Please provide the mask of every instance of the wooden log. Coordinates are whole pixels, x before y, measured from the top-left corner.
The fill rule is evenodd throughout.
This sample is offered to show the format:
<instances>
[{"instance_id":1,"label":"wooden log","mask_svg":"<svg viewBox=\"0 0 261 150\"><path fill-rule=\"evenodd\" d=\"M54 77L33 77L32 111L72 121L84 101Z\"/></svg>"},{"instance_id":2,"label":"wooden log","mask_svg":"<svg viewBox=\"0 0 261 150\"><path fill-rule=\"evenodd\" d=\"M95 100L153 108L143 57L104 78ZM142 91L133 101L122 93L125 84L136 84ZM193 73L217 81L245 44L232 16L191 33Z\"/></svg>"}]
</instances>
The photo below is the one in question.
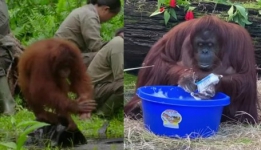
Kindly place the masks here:
<instances>
[{"instance_id":1,"label":"wooden log","mask_svg":"<svg viewBox=\"0 0 261 150\"><path fill-rule=\"evenodd\" d=\"M167 32L176 25L184 21L185 21L185 11L181 8L176 10L177 20L171 18L168 24L169 25L165 25L163 15L159 15L151 17L149 17L151 13L155 11L157 7L157 1L149 1L141 2L137 0L125 1L125 10L124 14L125 28L124 55L124 69L129 68L138 67L142 65L143 60L153 44ZM257 64L260 68L261 64L261 18L257 10L252 9L248 9L249 15L249 21L253 23L245 27L249 32L252 37L256 52L256 56ZM192 6L196 7L194 14L195 18L201 17L205 14L215 13L220 18L224 20L228 17L227 12L231 6L228 5L218 4L215 9L215 3L207 2L202 2L200 3L192 3ZM129 73L137 75L138 69L133 71L129 71Z\"/></svg>"}]
</instances>

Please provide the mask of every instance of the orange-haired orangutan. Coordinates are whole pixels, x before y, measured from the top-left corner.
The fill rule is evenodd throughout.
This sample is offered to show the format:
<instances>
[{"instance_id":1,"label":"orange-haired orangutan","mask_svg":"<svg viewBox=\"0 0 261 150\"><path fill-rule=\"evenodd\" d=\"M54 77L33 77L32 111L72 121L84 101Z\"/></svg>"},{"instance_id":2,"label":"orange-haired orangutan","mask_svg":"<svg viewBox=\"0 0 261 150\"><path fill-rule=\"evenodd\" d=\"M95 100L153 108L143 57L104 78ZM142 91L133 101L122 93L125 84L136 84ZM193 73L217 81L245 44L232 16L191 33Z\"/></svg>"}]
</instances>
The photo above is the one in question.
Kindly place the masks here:
<instances>
[{"instance_id":1,"label":"orange-haired orangutan","mask_svg":"<svg viewBox=\"0 0 261 150\"><path fill-rule=\"evenodd\" d=\"M67 130L76 130L77 126L71 117L71 113L78 114L92 113L90 112L96 108L96 104L92 97L93 90L89 76L86 73L86 68L83 62L80 51L75 45L70 42L65 40L52 38L52 39L41 40L32 44L26 48L19 61L18 66L19 75L18 80L21 90L29 106L35 115L37 120L55 125L60 124L60 123L67 127ZM71 100L68 96L69 91L74 92L77 96L78 101ZM46 107L52 109L54 112L45 111Z\"/></svg>"},{"instance_id":2,"label":"orange-haired orangutan","mask_svg":"<svg viewBox=\"0 0 261 150\"><path fill-rule=\"evenodd\" d=\"M139 71L136 88L143 86L154 85L179 85L184 88L185 87L191 91L194 91L196 87L193 79L200 80L211 73L224 76L220 80L218 84L214 87L215 91L223 92L231 97L231 104L223 109L222 121L233 121L248 122L254 124L257 120L257 96L256 73L254 51L251 38L248 32L242 27L236 24L225 22L214 16L207 16L183 22L173 28L154 44L144 60L143 64L147 66L154 65L153 68L142 69ZM135 118L141 112L140 103L140 99L136 96L134 96L124 109L126 115ZM242 115L242 112L249 113Z\"/></svg>"}]
</instances>

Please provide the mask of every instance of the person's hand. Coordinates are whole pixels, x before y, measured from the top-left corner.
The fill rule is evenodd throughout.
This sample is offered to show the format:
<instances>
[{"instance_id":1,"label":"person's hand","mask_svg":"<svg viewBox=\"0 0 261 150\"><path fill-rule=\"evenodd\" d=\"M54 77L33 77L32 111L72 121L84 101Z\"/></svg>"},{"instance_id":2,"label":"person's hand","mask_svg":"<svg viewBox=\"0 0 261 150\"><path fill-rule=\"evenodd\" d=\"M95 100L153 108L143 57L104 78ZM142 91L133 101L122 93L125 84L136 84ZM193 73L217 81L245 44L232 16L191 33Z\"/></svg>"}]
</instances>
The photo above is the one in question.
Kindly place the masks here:
<instances>
[{"instance_id":1,"label":"person's hand","mask_svg":"<svg viewBox=\"0 0 261 150\"><path fill-rule=\"evenodd\" d=\"M119 33L117 36L119 36L123 38L124 40L124 32Z\"/></svg>"}]
</instances>

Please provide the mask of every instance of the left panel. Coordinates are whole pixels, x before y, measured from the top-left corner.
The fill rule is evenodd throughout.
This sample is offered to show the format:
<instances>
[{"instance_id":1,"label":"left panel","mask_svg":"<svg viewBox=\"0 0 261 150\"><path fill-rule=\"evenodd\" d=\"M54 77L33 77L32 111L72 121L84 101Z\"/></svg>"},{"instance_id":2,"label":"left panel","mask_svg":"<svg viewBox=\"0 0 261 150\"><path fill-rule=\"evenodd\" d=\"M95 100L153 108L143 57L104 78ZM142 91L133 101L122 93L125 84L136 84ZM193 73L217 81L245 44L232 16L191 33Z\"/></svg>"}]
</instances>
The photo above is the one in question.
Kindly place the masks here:
<instances>
[{"instance_id":1,"label":"left panel","mask_svg":"<svg viewBox=\"0 0 261 150\"><path fill-rule=\"evenodd\" d=\"M123 118L123 79L124 73L123 69L124 31L124 0L54 0L24 1L0 0L0 132L0 149L27 149L31 147L38 149L62 148L75 149L112 149L123 150L124 123Z\"/></svg>"}]
</instances>

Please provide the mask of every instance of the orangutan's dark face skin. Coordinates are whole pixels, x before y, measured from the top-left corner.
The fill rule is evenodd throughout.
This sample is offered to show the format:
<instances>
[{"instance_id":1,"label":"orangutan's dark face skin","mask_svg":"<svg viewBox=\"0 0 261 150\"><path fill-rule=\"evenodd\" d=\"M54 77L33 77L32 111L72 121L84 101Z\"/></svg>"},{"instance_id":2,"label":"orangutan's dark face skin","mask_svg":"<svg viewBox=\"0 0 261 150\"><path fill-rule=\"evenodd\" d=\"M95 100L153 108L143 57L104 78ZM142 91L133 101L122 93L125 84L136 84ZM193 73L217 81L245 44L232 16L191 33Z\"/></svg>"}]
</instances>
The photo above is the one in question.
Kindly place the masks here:
<instances>
[{"instance_id":1,"label":"orangutan's dark face skin","mask_svg":"<svg viewBox=\"0 0 261 150\"><path fill-rule=\"evenodd\" d=\"M219 51L219 44L217 38L215 34L209 31L204 31L195 36L193 43L194 52L196 57L195 58L197 62L198 66L201 70L209 70L214 68L215 66L214 64L216 59L218 58L217 55L217 54Z\"/></svg>"},{"instance_id":2,"label":"orangutan's dark face skin","mask_svg":"<svg viewBox=\"0 0 261 150\"><path fill-rule=\"evenodd\" d=\"M68 78L71 72L70 68L64 68L60 70L59 71L59 77L64 78Z\"/></svg>"}]
</instances>

